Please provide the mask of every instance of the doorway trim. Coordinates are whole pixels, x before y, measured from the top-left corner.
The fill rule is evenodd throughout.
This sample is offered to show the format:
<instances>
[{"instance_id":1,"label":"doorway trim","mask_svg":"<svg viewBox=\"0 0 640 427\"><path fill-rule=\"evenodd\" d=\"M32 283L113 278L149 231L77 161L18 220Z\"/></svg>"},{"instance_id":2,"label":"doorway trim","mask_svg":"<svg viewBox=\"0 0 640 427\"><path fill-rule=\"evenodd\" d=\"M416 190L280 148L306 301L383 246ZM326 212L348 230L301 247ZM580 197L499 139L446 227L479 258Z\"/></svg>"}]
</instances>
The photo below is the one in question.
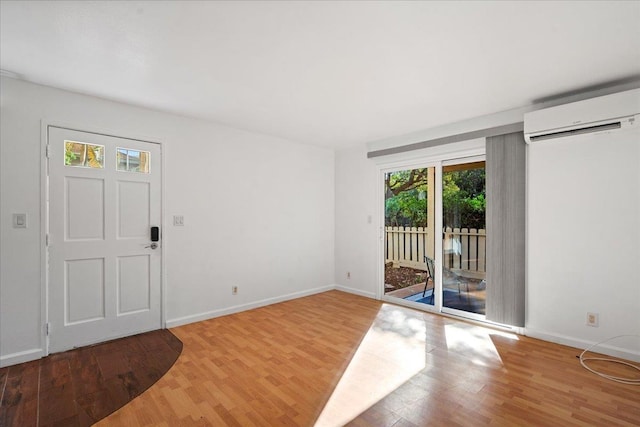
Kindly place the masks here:
<instances>
[{"instance_id":1,"label":"doorway trim","mask_svg":"<svg viewBox=\"0 0 640 427\"><path fill-rule=\"evenodd\" d=\"M48 241L49 227L49 179L48 162L49 128L53 127L71 130L139 141L158 145L160 149L160 166L162 170L160 184L160 217L161 233L163 233L162 244L160 276L160 329L166 329L166 262L165 257L167 244L166 233L165 206L165 160L166 154L165 145L160 138L127 131L110 129L87 123L81 124L73 123L52 119L41 118L40 173L41 177L40 184L40 269L41 291L41 324L40 339L41 353L40 357L49 356L49 276Z\"/></svg>"},{"instance_id":2,"label":"doorway trim","mask_svg":"<svg viewBox=\"0 0 640 427\"><path fill-rule=\"evenodd\" d=\"M443 312L441 291L442 275L442 238L435 238L435 260L436 292L433 305L422 304L395 298L386 297L384 293L384 269L385 231L384 174L391 171L429 167L435 167L435 193L439 195L435 201L435 230L442 230L443 219L442 214L442 167L443 163L459 161L485 155L485 137L471 140L434 147L427 149L376 159L377 172L376 177L376 198L378 218L378 245L376 253L377 282L376 291L376 299L432 313L458 317L456 313L449 313Z\"/></svg>"}]
</instances>

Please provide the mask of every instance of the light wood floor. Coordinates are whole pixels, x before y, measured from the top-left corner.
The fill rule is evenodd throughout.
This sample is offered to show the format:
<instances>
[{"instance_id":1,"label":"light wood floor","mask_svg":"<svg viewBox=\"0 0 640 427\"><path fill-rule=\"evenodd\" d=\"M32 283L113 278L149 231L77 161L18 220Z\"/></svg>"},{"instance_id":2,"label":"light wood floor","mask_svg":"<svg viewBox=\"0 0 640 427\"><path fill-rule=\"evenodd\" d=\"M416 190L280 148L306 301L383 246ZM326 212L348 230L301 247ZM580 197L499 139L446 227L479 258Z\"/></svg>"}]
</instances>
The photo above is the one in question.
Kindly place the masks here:
<instances>
[{"instance_id":1,"label":"light wood floor","mask_svg":"<svg viewBox=\"0 0 640 427\"><path fill-rule=\"evenodd\" d=\"M167 374L140 396L97 425L234 426L268 425L297 426L335 426L347 424L358 426L406 426L441 425L454 426L503 425L507 426L640 425L640 387L610 382L588 372L578 364L578 350L525 337L517 336L336 291L325 293L172 329L184 345L182 354ZM620 375L633 375L622 368L615 368Z\"/></svg>"}]
</instances>

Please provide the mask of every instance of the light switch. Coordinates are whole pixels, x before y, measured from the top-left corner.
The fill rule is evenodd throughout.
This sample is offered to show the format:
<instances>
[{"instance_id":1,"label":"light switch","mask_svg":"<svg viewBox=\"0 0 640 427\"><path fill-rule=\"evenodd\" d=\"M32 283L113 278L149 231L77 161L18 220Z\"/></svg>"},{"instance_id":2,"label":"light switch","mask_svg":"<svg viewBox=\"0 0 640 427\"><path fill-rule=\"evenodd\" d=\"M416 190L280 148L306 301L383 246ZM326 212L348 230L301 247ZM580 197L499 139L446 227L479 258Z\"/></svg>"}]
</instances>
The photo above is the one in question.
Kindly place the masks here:
<instances>
[{"instance_id":1,"label":"light switch","mask_svg":"<svg viewBox=\"0 0 640 427\"><path fill-rule=\"evenodd\" d=\"M174 215L173 218L173 225L176 226L184 226L184 217L181 215Z\"/></svg>"},{"instance_id":2,"label":"light switch","mask_svg":"<svg viewBox=\"0 0 640 427\"><path fill-rule=\"evenodd\" d=\"M27 228L27 217L26 213L20 213L18 214L13 214L13 227L16 228Z\"/></svg>"}]
</instances>

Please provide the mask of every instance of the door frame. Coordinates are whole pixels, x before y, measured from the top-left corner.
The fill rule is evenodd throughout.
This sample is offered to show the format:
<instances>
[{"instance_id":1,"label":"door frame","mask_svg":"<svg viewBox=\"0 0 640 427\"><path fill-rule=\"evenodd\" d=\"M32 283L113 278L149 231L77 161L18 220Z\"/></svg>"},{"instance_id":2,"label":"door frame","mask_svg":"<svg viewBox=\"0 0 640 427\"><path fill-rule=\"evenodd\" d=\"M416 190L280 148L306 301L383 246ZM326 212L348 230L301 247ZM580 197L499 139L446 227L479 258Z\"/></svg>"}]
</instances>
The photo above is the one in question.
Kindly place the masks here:
<instances>
[{"instance_id":1,"label":"door frame","mask_svg":"<svg viewBox=\"0 0 640 427\"><path fill-rule=\"evenodd\" d=\"M486 154L482 154L474 156L458 157L446 160L440 162L440 190L439 197L437 199L441 209L440 222L440 230L444 229L442 210L442 189L443 167L453 165L458 165L480 161L486 162ZM440 308L440 312L442 313L477 321L482 322L486 322L486 315L476 313L452 308L441 305ZM440 255L442 260L442 230L439 236L440 236ZM440 295L442 295L442 288L440 291ZM486 187L486 178L485 180L485 189ZM440 265L441 270L442 272L442 265ZM486 214L486 207L485 209L485 216Z\"/></svg>"},{"instance_id":2,"label":"door frame","mask_svg":"<svg viewBox=\"0 0 640 427\"><path fill-rule=\"evenodd\" d=\"M378 278L377 295L379 300L439 314L439 310L441 295L440 291L441 283L441 269L440 265L442 240L434 236L435 285L434 290L434 304L432 305L403 300L403 299L386 296L384 292L386 234L385 229L385 174L398 171L433 167L435 174L435 194L437 194L441 185L441 169L440 162L432 159L424 159L402 163L384 166L380 165L378 172L378 207L380 222L380 235L378 247ZM437 230L442 221L441 203L439 203L439 199L436 195L434 208L435 214L435 219L434 230Z\"/></svg>"},{"instance_id":3,"label":"door frame","mask_svg":"<svg viewBox=\"0 0 640 427\"><path fill-rule=\"evenodd\" d=\"M385 185L384 174L393 171L429 167L435 167L435 192L436 196L435 205L435 230L442 230L443 219L442 210L442 164L448 162L463 161L468 158L485 156L486 149L485 138L480 138L460 142L432 147L377 160L376 189L376 198L378 218L378 246L376 254L377 280L376 299L424 311L451 316L457 314L443 312L441 287L442 277L442 238L441 233L436 233L435 242L435 296L433 305L423 304L384 296L385 208Z\"/></svg>"},{"instance_id":4,"label":"door frame","mask_svg":"<svg viewBox=\"0 0 640 427\"><path fill-rule=\"evenodd\" d=\"M42 357L49 355L49 270L48 247L47 243L49 231L49 179L48 162L49 128L53 127L88 133L92 133L112 137L129 139L158 145L160 150L160 166L161 170L160 189L160 224L162 236L162 248L160 260L161 267L160 276L160 329L166 329L166 274L165 249L167 245L165 211L165 145L160 138L144 135L126 130L116 130L85 123L79 124L50 119L41 119L40 173L41 177L40 190L40 265L41 287L41 320L42 324L40 338L42 353Z\"/></svg>"}]
</instances>

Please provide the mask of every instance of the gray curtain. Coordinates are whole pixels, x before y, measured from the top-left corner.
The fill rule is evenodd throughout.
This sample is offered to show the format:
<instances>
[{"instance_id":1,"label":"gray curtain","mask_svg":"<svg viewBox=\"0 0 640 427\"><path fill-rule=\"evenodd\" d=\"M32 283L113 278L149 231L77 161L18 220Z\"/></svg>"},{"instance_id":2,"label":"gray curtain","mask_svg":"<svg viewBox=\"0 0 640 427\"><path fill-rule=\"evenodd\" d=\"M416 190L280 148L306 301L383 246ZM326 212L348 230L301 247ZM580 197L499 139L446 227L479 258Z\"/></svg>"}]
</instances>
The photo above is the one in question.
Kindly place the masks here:
<instances>
[{"instance_id":1,"label":"gray curtain","mask_svg":"<svg viewBox=\"0 0 640 427\"><path fill-rule=\"evenodd\" d=\"M525 318L525 208L526 172L525 141L522 131L503 135L488 137L486 141L486 173L487 195L486 223L487 231L487 266L486 319L495 322L516 326L524 326Z\"/></svg>"}]
</instances>

